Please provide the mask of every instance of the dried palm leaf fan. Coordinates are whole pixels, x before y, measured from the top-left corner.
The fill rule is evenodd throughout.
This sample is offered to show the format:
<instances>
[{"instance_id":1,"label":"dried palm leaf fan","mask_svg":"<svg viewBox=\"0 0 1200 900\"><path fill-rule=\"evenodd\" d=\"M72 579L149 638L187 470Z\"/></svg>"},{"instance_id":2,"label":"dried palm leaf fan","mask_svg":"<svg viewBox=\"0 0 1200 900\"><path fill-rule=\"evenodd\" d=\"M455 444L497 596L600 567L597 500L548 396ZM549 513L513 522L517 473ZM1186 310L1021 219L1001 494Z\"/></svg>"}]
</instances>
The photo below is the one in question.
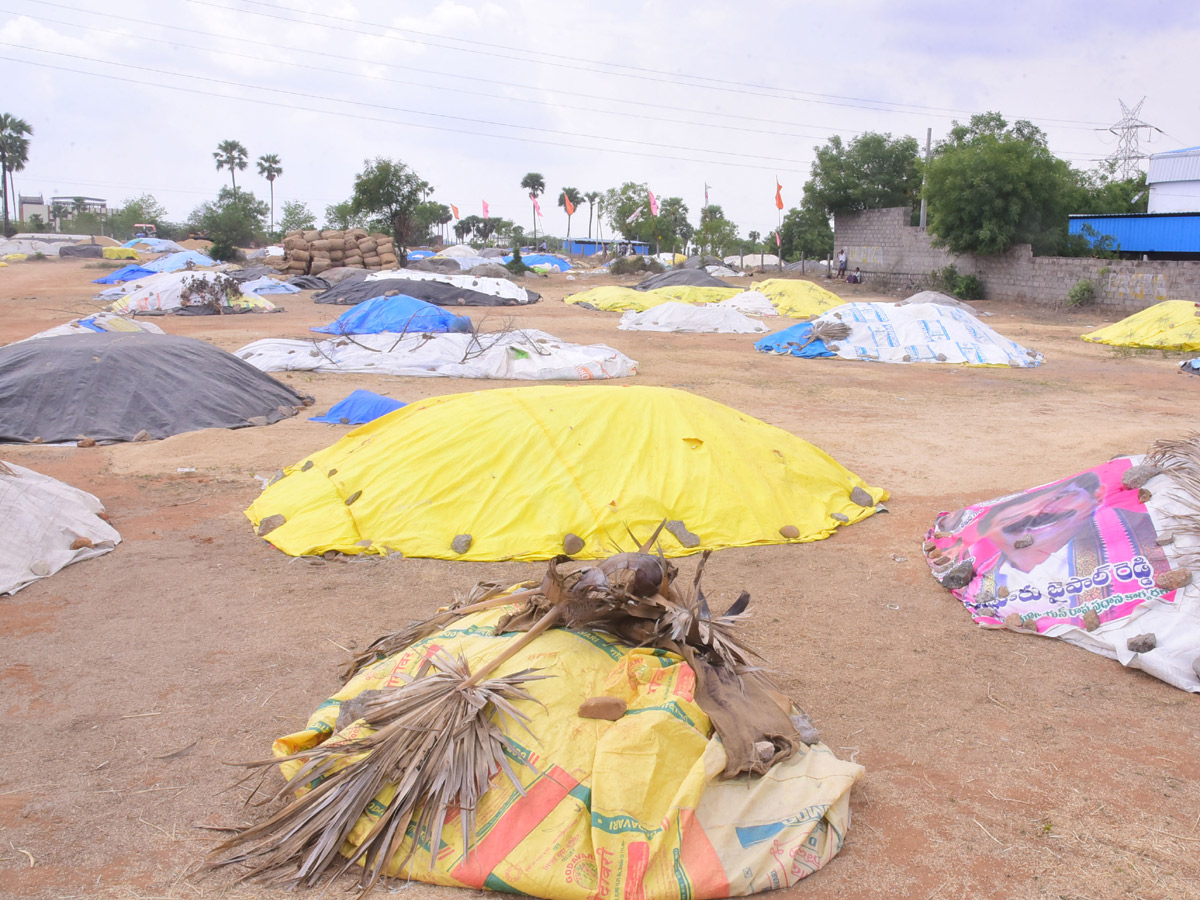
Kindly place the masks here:
<instances>
[{"instance_id":1,"label":"dried palm leaf fan","mask_svg":"<svg viewBox=\"0 0 1200 900\"><path fill-rule=\"evenodd\" d=\"M850 325L840 320L840 314L834 313L834 318L821 317L813 321L811 330L805 340L796 347L801 350L818 340L824 342L827 346L833 342L847 339L851 333Z\"/></svg>"},{"instance_id":2,"label":"dried palm leaf fan","mask_svg":"<svg viewBox=\"0 0 1200 900\"><path fill-rule=\"evenodd\" d=\"M241 831L215 849L211 867L245 863L243 877L290 885L313 885L362 861L360 884L364 893L379 880L415 824L415 837L397 869L408 863L418 844L437 847L447 811L459 808L468 853L474 840L473 813L491 778L501 771L518 784L505 756L504 724L528 728L528 718L514 707L514 701L533 699L523 685L542 676L530 669L491 679L497 668L553 626L606 632L631 645L675 651L687 661L696 674L696 699L722 740L728 758L724 776L763 772L818 738L802 713L793 718L793 707L752 660L756 655L733 635L733 627L745 614L750 595L743 593L724 615L713 618L699 583L709 553L705 552L690 585L676 589L677 569L663 557L645 553L661 527L636 553L620 553L595 565L564 572L569 556L553 559L540 586L505 595L493 584L479 585L455 607L378 640L353 665L356 670L431 635L461 616L524 600L517 609L497 622L496 633L525 632L473 675L465 660L436 655L404 685L374 692L355 713L375 732L362 739L331 741L291 757L249 764L264 768L289 760L304 760L304 764L273 797L308 789L266 821ZM343 861L338 853L368 806L378 807L386 803L367 836ZM375 801L389 786L395 792L391 801Z\"/></svg>"}]
</instances>

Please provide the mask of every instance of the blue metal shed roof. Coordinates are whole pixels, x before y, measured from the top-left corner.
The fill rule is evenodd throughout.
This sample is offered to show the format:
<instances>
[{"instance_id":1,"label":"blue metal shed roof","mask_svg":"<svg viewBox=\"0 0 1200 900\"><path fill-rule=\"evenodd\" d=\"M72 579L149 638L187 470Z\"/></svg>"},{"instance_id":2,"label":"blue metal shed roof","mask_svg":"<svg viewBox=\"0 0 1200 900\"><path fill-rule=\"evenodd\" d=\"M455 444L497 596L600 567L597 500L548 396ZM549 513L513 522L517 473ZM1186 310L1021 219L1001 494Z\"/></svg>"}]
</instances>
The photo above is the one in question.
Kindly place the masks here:
<instances>
[{"instance_id":1,"label":"blue metal shed roof","mask_svg":"<svg viewBox=\"0 0 1200 900\"><path fill-rule=\"evenodd\" d=\"M1200 213L1165 213L1161 214L1121 215L1069 215L1069 234L1081 234L1085 223L1101 235L1111 236L1117 249L1127 252L1200 253Z\"/></svg>"}]
</instances>

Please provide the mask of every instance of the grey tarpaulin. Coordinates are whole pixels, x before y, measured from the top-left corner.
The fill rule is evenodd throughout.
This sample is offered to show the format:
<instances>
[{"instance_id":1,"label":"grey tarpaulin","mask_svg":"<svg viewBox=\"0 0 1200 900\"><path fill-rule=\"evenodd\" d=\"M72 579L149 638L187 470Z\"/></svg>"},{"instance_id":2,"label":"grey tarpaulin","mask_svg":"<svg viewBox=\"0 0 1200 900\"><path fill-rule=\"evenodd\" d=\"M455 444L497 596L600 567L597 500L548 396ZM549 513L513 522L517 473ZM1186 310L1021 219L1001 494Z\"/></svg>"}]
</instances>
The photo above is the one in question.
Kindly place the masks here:
<instances>
[{"instance_id":1,"label":"grey tarpaulin","mask_svg":"<svg viewBox=\"0 0 1200 900\"><path fill-rule=\"evenodd\" d=\"M144 430L153 439L210 427L234 428L275 422L294 414L309 399L225 351L196 339L162 334L98 333L47 338L0 347L0 442L57 442L88 438L100 441L131 440Z\"/></svg>"},{"instance_id":2,"label":"grey tarpaulin","mask_svg":"<svg viewBox=\"0 0 1200 900\"><path fill-rule=\"evenodd\" d=\"M716 287L729 288L730 284L714 277L701 269L673 269L659 274L650 276L634 286L634 290L645 291L663 287L682 286Z\"/></svg>"},{"instance_id":3,"label":"grey tarpaulin","mask_svg":"<svg viewBox=\"0 0 1200 900\"><path fill-rule=\"evenodd\" d=\"M69 245L60 247L58 251L59 256L65 258L103 258L103 246L99 244L84 244L82 245Z\"/></svg>"},{"instance_id":4,"label":"grey tarpaulin","mask_svg":"<svg viewBox=\"0 0 1200 900\"><path fill-rule=\"evenodd\" d=\"M394 294L402 294L442 306L497 306L520 305L518 301L508 299L442 282L399 278L395 279L378 279L352 283L344 282L312 296L316 303L354 305L376 297ZM536 292L526 289L530 302L535 302L541 297Z\"/></svg>"}]
</instances>

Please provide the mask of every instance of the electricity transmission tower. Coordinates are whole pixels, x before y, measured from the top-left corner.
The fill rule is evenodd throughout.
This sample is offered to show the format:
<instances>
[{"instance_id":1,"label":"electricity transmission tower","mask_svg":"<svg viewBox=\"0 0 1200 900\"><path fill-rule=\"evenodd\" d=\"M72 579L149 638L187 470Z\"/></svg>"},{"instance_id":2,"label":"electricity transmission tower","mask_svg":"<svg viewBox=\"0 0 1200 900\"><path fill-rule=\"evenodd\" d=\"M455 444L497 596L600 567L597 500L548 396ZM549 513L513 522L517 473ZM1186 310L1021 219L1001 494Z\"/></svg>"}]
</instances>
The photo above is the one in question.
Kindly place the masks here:
<instances>
[{"instance_id":1,"label":"electricity transmission tower","mask_svg":"<svg viewBox=\"0 0 1200 900\"><path fill-rule=\"evenodd\" d=\"M1118 138L1117 148L1106 159L1114 164L1117 177L1122 180L1128 179L1136 176L1139 170L1139 162L1146 156L1139 151L1139 133L1145 129L1148 138L1151 131L1160 130L1140 120L1140 114L1145 96L1135 105L1130 107L1123 100L1119 100L1122 112L1122 119L1108 130Z\"/></svg>"}]
</instances>

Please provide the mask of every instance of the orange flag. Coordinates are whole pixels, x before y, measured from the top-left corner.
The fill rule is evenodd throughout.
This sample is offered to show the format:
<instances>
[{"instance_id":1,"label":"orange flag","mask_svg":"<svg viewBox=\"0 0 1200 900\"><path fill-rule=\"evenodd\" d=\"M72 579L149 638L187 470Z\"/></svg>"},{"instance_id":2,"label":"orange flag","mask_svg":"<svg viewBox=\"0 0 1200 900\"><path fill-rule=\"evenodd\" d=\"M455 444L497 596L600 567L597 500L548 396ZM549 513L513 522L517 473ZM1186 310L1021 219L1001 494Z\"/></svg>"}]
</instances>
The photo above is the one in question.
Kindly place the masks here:
<instances>
[{"instance_id":1,"label":"orange flag","mask_svg":"<svg viewBox=\"0 0 1200 900\"><path fill-rule=\"evenodd\" d=\"M455 205L451 204L451 209L455 219L457 220L460 219L460 216L458 208Z\"/></svg>"},{"instance_id":2,"label":"orange flag","mask_svg":"<svg viewBox=\"0 0 1200 900\"><path fill-rule=\"evenodd\" d=\"M575 207L568 196L564 191L563 196L565 209L568 216L572 216L575 211Z\"/></svg>"},{"instance_id":3,"label":"orange flag","mask_svg":"<svg viewBox=\"0 0 1200 900\"><path fill-rule=\"evenodd\" d=\"M784 203L781 194L781 186L777 178L777 188L775 202L777 209L782 210L784 207Z\"/></svg>"}]
</instances>

